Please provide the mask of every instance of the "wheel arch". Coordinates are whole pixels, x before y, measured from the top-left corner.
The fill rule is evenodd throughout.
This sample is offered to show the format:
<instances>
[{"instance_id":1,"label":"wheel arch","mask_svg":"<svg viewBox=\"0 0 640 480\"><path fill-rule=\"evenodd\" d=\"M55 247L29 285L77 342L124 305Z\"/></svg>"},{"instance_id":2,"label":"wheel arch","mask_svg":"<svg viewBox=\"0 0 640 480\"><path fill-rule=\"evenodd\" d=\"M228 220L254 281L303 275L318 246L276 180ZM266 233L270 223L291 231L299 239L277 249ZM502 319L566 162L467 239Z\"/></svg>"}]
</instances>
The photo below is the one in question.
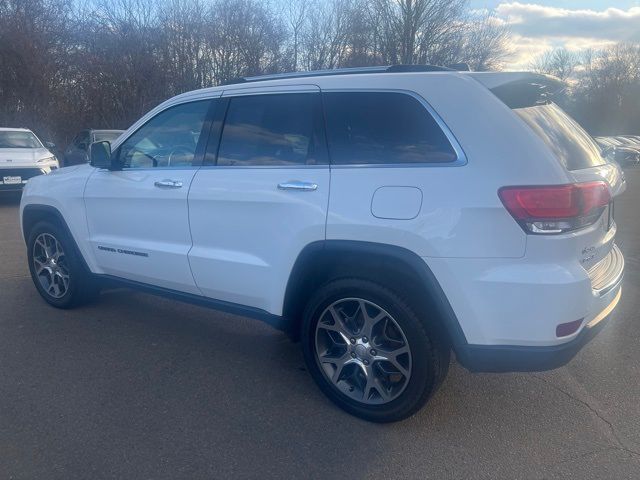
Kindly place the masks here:
<instances>
[{"instance_id":1,"label":"wheel arch","mask_svg":"<svg viewBox=\"0 0 640 480\"><path fill-rule=\"evenodd\" d=\"M81 260L83 266L87 272L91 272L81 251L75 238L61 212L55 207L49 205L37 204L30 204L25 206L22 213L21 224L25 244L28 246L29 233L33 227L42 221L47 221L56 223L68 236L76 253Z\"/></svg>"},{"instance_id":2,"label":"wheel arch","mask_svg":"<svg viewBox=\"0 0 640 480\"><path fill-rule=\"evenodd\" d=\"M283 307L283 314L291 328L291 333L294 339L299 339L300 333L301 318L307 300L313 291L328 281L349 276L367 279L383 284L412 301L420 310L418 314L426 314L433 311L437 312L437 325L449 340L456 353L468 344L455 314L439 283L425 261L413 252L401 247L371 242L339 240L324 240L307 245L298 256L288 280Z\"/></svg>"}]
</instances>

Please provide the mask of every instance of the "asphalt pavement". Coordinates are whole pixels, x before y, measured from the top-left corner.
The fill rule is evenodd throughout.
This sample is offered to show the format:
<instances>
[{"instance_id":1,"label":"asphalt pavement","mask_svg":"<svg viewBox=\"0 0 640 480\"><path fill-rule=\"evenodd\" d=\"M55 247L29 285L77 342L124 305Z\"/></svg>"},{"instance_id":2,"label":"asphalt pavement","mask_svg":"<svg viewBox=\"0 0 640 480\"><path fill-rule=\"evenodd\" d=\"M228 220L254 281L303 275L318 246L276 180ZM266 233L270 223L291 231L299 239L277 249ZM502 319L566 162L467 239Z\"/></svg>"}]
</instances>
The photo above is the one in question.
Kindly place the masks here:
<instances>
[{"instance_id":1,"label":"asphalt pavement","mask_svg":"<svg viewBox=\"0 0 640 480\"><path fill-rule=\"evenodd\" d=\"M39 297L29 276L20 230L17 197L0 197L0 479L69 479L332 478L537 479L541 478L614 479L640 479L640 170L627 172L629 188L617 203L618 242L626 258L626 274L622 298L613 320L568 366L550 372L530 374L472 374L456 364L432 401L415 416L400 423L384 425L370 424L340 411L321 394L305 370L300 348L285 336L262 323L124 289L103 293L97 303L71 311L54 310Z\"/></svg>"}]
</instances>

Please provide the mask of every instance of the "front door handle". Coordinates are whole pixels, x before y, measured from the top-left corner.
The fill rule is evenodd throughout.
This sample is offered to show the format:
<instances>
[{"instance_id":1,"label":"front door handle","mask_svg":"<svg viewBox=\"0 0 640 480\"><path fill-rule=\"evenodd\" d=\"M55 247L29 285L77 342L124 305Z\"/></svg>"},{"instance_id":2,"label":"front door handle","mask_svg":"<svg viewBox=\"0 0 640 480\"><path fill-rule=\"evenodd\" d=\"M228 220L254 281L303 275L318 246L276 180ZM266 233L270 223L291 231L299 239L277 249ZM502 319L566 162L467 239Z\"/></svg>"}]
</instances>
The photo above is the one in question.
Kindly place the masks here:
<instances>
[{"instance_id":1,"label":"front door handle","mask_svg":"<svg viewBox=\"0 0 640 480\"><path fill-rule=\"evenodd\" d=\"M164 180L155 182L154 185L159 188L170 188L172 189L181 188L183 185L182 181L166 179Z\"/></svg>"},{"instance_id":2,"label":"front door handle","mask_svg":"<svg viewBox=\"0 0 640 480\"><path fill-rule=\"evenodd\" d=\"M311 182L293 181L289 181L278 184L278 189L283 190L288 190L309 191L313 191L317 190L318 186L317 184Z\"/></svg>"}]
</instances>

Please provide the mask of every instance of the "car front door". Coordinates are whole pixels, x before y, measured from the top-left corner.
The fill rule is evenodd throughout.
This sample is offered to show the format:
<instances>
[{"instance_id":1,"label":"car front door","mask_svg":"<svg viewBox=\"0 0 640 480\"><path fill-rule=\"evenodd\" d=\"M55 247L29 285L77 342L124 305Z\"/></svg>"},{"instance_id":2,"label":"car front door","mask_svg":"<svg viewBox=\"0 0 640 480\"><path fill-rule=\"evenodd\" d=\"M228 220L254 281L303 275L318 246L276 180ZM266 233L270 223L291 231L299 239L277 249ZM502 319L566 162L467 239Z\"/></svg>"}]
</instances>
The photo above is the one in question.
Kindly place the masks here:
<instances>
[{"instance_id":1,"label":"car front door","mask_svg":"<svg viewBox=\"0 0 640 480\"><path fill-rule=\"evenodd\" d=\"M98 266L104 274L189 293L198 293L190 269L187 255L191 246L187 201L188 191L195 173L200 165L206 137L201 134L216 100L206 99L172 106L156 114L115 148L113 156L122 168L114 171L97 169L89 178L85 191L85 201L91 246Z\"/></svg>"},{"instance_id":2,"label":"car front door","mask_svg":"<svg viewBox=\"0 0 640 480\"><path fill-rule=\"evenodd\" d=\"M255 308L279 315L282 311L282 300L290 272L301 250L312 242L325 239L325 227L329 194L330 170L328 164L319 89L312 85L278 89L254 88L224 92L214 120L203 167L196 173L189 195L189 208L193 245L189 258L196 283L204 295L220 300Z\"/></svg>"}]
</instances>

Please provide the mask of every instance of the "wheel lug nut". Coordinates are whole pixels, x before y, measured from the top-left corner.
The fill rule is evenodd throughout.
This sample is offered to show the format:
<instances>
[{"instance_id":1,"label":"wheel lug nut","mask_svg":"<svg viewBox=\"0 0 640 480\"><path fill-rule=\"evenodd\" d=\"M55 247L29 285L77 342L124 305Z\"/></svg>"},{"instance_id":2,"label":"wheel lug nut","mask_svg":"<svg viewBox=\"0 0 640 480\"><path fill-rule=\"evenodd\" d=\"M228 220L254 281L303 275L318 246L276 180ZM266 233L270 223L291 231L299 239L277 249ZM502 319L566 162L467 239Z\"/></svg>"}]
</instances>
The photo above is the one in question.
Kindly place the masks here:
<instances>
[{"instance_id":1,"label":"wheel lug nut","mask_svg":"<svg viewBox=\"0 0 640 480\"><path fill-rule=\"evenodd\" d=\"M355 338L350 338L350 342L351 344L355 344L356 341Z\"/></svg>"},{"instance_id":2,"label":"wheel lug nut","mask_svg":"<svg viewBox=\"0 0 640 480\"><path fill-rule=\"evenodd\" d=\"M351 352L351 356L352 358L356 358L356 354L355 352Z\"/></svg>"},{"instance_id":3,"label":"wheel lug nut","mask_svg":"<svg viewBox=\"0 0 640 480\"><path fill-rule=\"evenodd\" d=\"M375 349L371 349L370 352L371 355L374 356L378 353L376 351Z\"/></svg>"},{"instance_id":4,"label":"wheel lug nut","mask_svg":"<svg viewBox=\"0 0 640 480\"><path fill-rule=\"evenodd\" d=\"M365 343L369 342L368 341L368 339L366 336L362 338L362 341Z\"/></svg>"},{"instance_id":5,"label":"wheel lug nut","mask_svg":"<svg viewBox=\"0 0 640 480\"><path fill-rule=\"evenodd\" d=\"M363 360L364 365L369 365L369 361L365 359L366 360Z\"/></svg>"}]
</instances>

